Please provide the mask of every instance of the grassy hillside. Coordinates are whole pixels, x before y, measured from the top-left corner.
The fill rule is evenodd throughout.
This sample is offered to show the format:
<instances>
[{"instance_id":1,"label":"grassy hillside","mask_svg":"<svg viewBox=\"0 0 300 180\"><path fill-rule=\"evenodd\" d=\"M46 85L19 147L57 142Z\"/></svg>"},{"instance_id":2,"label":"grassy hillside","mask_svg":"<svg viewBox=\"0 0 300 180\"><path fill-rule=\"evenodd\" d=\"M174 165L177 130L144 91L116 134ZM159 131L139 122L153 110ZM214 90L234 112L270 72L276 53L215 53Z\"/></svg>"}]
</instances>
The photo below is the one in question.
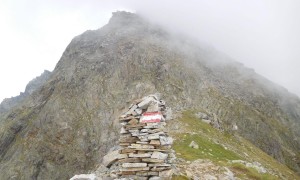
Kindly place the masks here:
<instances>
[{"instance_id":1,"label":"grassy hillside","mask_svg":"<svg viewBox=\"0 0 300 180\"><path fill-rule=\"evenodd\" d=\"M195 116L195 113L200 111L193 110L182 112L181 117L169 123L169 130L173 137L176 139L173 147L177 154L177 158L181 158L187 161L193 161L199 159L207 159L214 163L217 166L227 167L234 173L236 177L243 179L300 179L294 172L265 153L245 139L235 134L230 134L222 132L214 128L210 125L201 121L200 119ZM232 162L232 160L241 160L247 162L258 162L268 171L265 173L260 173L254 168L248 167L244 164L237 161ZM188 146L193 141L199 145L199 149L195 149ZM186 179L184 171L182 175L174 177L174 179ZM175 128L174 124L178 124Z\"/></svg>"}]
</instances>

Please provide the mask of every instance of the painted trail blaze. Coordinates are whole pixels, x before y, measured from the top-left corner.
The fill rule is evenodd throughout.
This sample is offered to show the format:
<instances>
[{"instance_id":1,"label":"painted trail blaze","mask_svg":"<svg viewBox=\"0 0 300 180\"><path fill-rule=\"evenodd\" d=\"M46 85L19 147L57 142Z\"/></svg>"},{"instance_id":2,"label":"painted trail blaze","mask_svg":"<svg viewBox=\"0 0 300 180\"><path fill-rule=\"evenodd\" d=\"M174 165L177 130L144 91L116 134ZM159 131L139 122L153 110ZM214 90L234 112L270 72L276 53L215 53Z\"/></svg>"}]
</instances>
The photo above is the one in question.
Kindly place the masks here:
<instances>
[{"instance_id":1,"label":"painted trail blaze","mask_svg":"<svg viewBox=\"0 0 300 180\"><path fill-rule=\"evenodd\" d=\"M140 120L140 123L148 123L157 122L161 122L162 118L162 116L161 112L147 112L143 113L143 114Z\"/></svg>"}]
</instances>

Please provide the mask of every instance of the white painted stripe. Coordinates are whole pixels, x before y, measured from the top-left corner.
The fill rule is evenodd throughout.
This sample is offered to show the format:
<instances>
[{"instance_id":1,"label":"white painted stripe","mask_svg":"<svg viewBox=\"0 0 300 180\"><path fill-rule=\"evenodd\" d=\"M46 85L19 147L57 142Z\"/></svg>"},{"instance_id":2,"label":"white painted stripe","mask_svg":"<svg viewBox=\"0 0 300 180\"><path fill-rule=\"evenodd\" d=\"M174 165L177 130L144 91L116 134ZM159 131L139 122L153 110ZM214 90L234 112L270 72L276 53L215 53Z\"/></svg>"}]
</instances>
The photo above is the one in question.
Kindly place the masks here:
<instances>
[{"instance_id":1,"label":"white painted stripe","mask_svg":"<svg viewBox=\"0 0 300 180\"><path fill-rule=\"evenodd\" d=\"M141 120L147 120L156 119L160 119L163 117L161 115L157 114L158 115L153 115L143 116L142 115Z\"/></svg>"}]
</instances>

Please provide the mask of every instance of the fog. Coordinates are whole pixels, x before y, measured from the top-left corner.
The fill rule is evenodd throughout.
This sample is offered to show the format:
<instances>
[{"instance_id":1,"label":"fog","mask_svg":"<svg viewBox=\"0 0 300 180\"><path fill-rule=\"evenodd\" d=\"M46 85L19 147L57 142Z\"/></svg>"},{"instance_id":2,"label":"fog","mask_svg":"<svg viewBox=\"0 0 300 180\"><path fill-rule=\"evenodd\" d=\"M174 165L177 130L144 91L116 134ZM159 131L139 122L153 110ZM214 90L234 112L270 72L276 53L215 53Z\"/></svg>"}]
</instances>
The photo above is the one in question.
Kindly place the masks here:
<instances>
[{"instance_id":1,"label":"fog","mask_svg":"<svg viewBox=\"0 0 300 180\"><path fill-rule=\"evenodd\" d=\"M231 0L224 1L218 0L211 0L177 1L175 2L170 0L162 3L150 1L139 3L131 1L131 8L155 22L162 24L172 31L181 32L193 37L198 40L209 44L247 66L254 69L258 73L264 76L272 81L285 87L291 92L295 93L300 97L300 71L297 69L300 68L300 1L294 0L295 1L253 0L249 1Z\"/></svg>"},{"instance_id":2,"label":"fog","mask_svg":"<svg viewBox=\"0 0 300 180\"><path fill-rule=\"evenodd\" d=\"M1 56L0 67L0 102L3 98L14 96L24 89L26 84L32 79L42 73L44 69L53 70L65 48L73 37L89 29L96 29L107 23L112 12L118 10L125 10L138 13L150 20L163 26L172 32L186 34L196 40L210 45L250 68L274 82L281 85L300 96L300 72L297 68L300 68L300 1L296 0L250 0L246 1L238 0L200 0L178 1L166 0L162 1L154 0L125 0L103 1L90 0L82 1L53 0L37 1L32 0L22 1L13 0L9 1L0 0L0 39Z\"/></svg>"}]
</instances>

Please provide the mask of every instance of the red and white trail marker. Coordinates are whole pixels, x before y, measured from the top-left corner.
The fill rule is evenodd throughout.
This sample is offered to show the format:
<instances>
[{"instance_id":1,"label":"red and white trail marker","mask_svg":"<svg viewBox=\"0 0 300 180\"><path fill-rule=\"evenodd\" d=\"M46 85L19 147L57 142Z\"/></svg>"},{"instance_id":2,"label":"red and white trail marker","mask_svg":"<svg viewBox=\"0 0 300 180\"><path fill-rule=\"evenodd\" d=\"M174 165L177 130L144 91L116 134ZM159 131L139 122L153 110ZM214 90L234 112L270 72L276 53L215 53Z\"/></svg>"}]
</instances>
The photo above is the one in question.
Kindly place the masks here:
<instances>
[{"instance_id":1,"label":"red and white trail marker","mask_svg":"<svg viewBox=\"0 0 300 180\"><path fill-rule=\"evenodd\" d=\"M140 123L150 123L157 122L161 122L162 118L162 116L161 112L145 112L140 119Z\"/></svg>"}]
</instances>

